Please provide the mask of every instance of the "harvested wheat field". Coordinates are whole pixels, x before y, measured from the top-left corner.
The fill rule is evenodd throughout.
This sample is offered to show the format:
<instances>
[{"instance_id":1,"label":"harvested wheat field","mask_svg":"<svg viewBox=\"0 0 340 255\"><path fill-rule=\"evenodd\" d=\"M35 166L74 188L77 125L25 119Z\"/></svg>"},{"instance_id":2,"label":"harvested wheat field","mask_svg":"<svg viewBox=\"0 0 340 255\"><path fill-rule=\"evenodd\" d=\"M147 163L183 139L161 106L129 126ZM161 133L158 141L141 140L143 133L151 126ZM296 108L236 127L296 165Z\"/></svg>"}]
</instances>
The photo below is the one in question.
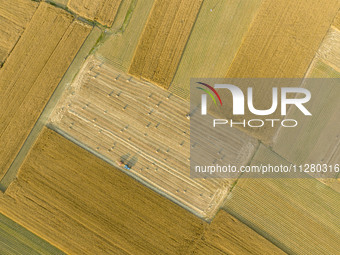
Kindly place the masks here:
<instances>
[{"instance_id":1,"label":"harvested wheat field","mask_svg":"<svg viewBox=\"0 0 340 255\"><path fill-rule=\"evenodd\" d=\"M184 48L186 44L202 2L202 0L156 0L146 25L142 34L129 70L129 74L153 82L161 87L168 88L175 73Z\"/></svg>"},{"instance_id":2,"label":"harvested wheat field","mask_svg":"<svg viewBox=\"0 0 340 255\"><path fill-rule=\"evenodd\" d=\"M186 248L193 239L197 238L205 223L195 216L137 182L130 177L99 159L51 130L45 129L34 146L20 170L18 180L11 185L1 200L1 212L40 236L67 253L78 254L102 254L104 250L106 254L149 254L160 252L174 254L177 249ZM154 243L155 238L160 241Z\"/></svg>"},{"instance_id":3,"label":"harvested wheat field","mask_svg":"<svg viewBox=\"0 0 340 255\"><path fill-rule=\"evenodd\" d=\"M0 254L84 254L95 255L204 254L209 255L246 254L338 254L340 249L340 121L340 0L334 0L228 0L0 0ZM278 125L255 125L269 119ZM333 171L313 171L319 166ZM298 171L305 165L310 166L310 171ZM282 125L296 121L296 126Z\"/></svg>"},{"instance_id":4,"label":"harvested wheat field","mask_svg":"<svg viewBox=\"0 0 340 255\"><path fill-rule=\"evenodd\" d=\"M202 217L211 218L219 208L234 180L213 180L191 179L189 173L190 142L189 121L187 117L188 102L181 99L151 84L138 82L133 78L118 71L98 59L90 58L57 106L51 117L50 124L52 128L74 139L82 145L116 165L121 161L131 167L128 173L140 179L161 192L187 207ZM240 164L248 162L256 147L256 140L248 139L239 131L231 129L228 133L231 141L236 140L235 142L222 143L215 149L216 153L211 153L212 157L216 157L217 152L222 149L228 152L227 157L230 163ZM216 137L217 142L222 138ZM244 151L243 155L240 151Z\"/></svg>"},{"instance_id":5,"label":"harvested wheat field","mask_svg":"<svg viewBox=\"0 0 340 255\"><path fill-rule=\"evenodd\" d=\"M0 107L1 111L0 138L2 149L0 153L0 177L2 178L22 145L51 95L91 29L90 26L74 19L74 17L62 10L54 7L45 3L41 3L27 28L0 72L0 84L1 94Z\"/></svg>"},{"instance_id":6,"label":"harvested wheat field","mask_svg":"<svg viewBox=\"0 0 340 255\"><path fill-rule=\"evenodd\" d=\"M20 170L18 178L0 198L1 212L13 219L68 254L178 254L186 254L194 248L196 242L204 246L204 235L210 236L210 225L191 213L166 199L105 162L49 129L44 129ZM230 234L234 232L243 233L239 238L244 241L230 240L222 232L219 239L227 241L232 250L245 250L250 248L245 243L256 241L258 247L254 250L254 254L261 254L265 251L272 250L279 254L283 253L279 249L225 212L221 212L217 215L218 225L222 225ZM209 239L207 245L213 249L218 249L218 242Z\"/></svg>"}]
</instances>

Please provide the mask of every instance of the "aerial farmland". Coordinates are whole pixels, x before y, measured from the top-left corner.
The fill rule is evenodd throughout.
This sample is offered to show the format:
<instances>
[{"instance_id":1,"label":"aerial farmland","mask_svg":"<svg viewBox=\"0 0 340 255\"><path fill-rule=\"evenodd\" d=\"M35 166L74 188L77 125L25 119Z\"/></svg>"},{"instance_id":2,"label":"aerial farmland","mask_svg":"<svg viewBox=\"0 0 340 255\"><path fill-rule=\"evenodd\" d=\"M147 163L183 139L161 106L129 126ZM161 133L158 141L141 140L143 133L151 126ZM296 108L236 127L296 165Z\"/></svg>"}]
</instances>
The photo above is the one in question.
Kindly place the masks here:
<instances>
[{"instance_id":1,"label":"aerial farmland","mask_svg":"<svg viewBox=\"0 0 340 255\"><path fill-rule=\"evenodd\" d=\"M208 255L223 254L340 254L340 57L340 0L302 1L276 0L124 0L0 0L0 254L132 254L204 254ZM288 127L252 125L268 118L273 121L296 121L297 125ZM287 112L279 111L286 105Z\"/></svg>"}]
</instances>

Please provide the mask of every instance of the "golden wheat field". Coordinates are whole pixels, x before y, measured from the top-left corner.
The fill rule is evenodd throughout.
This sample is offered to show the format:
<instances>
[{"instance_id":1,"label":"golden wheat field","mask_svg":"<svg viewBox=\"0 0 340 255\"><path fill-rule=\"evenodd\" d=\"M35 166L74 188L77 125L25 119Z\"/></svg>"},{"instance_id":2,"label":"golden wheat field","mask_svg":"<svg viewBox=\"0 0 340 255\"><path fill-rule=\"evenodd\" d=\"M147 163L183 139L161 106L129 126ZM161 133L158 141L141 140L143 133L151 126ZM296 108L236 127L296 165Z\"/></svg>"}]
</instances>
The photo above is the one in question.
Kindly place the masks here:
<instances>
[{"instance_id":1,"label":"golden wheat field","mask_svg":"<svg viewBox=\"0 0 340 255\"><path fill-rule=\"evenodd\" d=\"M340 250L340 56L340 0L334 0L185 0L0 0L0 254L90 254L107 255L192 254L220 255L225 254L312 254L337 255Z\"/></svg>"}]
</instances>

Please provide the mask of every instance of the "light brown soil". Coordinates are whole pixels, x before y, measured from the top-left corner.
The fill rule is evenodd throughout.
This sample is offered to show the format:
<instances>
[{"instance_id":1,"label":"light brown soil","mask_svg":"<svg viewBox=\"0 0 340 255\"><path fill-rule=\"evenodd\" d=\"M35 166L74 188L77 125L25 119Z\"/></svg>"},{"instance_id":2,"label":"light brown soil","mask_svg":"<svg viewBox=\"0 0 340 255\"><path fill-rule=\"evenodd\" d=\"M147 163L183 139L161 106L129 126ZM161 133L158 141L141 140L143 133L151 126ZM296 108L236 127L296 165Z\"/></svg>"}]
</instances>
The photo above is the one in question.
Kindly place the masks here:
<instances>
[{"instance_id":1,"label":"light brown soil","mask_svg":"<svg viewBox=\"0 0 340 255\"><path fill-rule=\"evenodd\" d=\"M51 124L88 148L111 161L115 165L123 158L126 163L131 162L132 169L128 172L189 208L197 214L203 217L209 218L213 217L227 194L234 180L230 179L194 179L190 177L190 143L189 120L186 116L189 109L188 102L179 98L160 88L151 84L141 82L117 70L106 63L94 58L89 58L70 88L63 96L51 117ZM229 138L227 143L219 143L220 137L212 137L216 143L216 149L209 144L210 151L205 157L211 157L211 163L217 158L221 149L226 152L225 159L231 164L239 166L249 161L257 145L257 141L248 137L235 129L226 129L222 135Z\"/></svg>"}]
</instances>

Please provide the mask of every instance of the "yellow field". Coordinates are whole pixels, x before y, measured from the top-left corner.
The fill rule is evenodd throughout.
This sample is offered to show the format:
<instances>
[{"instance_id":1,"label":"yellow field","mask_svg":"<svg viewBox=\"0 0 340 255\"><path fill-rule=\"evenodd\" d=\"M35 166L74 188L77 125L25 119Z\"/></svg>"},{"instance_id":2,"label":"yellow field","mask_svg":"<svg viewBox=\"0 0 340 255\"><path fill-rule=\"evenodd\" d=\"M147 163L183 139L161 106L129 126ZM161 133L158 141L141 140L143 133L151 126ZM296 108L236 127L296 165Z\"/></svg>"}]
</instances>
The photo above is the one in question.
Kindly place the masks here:
<instances>
[{"instance_id":1,"label":"yellow field","mask_svg":"<svg viewBox=\"0 0 340 255\"><path fill-rule=\"evenodd\" d=\"M164 88L168 88L176 71L179 62L184 48L186 44L200 7L202 0L156 0L138 45L131 65L129 69L129 73L135 76L152 82Z\"/></svg>"},{"instance_id":2,"label":"yellow field","mask_svg":"<svg viewBox=\"0 0 340 255\"><path fill-rule=\"evenodd\" d=\"M303 0L296 2L281 0L264 0L256 17L251 27L244 40L240 49L227 73L227 77L260 78L303 78L305 73L334 18L340 6L340 2L336 0L327 0L315 1Z\"/></svg>"},{"instance_id":3,"label":"yellow field","mask_svg":"<svg viewBox=\"0 0 340 255\"><path fill-rule=\"evenodd\" d=\"M175 76L168 90L185 99L189 99L190 89L190 78L204 77L208 78L213 77L224 77L226 72L231 65L232 61L241 45L242 39L246 34L250 26L252 21L256 15L262 0L252 0L252 1L238 0L226 1L214 0L204 1L201 8L189 39L184 51Z\"/></svg>"},{"instance_id":4,"label":"yellow field","mask_svg":"<svg viewBox=\"0 0 340 255\"><path fill-rule=\"evenodd\" d=\"M280 254L338 254L340 250L340 175L335 171L324 173L311 173L294 172L294 164L319 163L335 166L340 163L340 81L334 79L331 87L328 83L333 78L340 79L340 0L46 0L0 0L0 254L49 255L77 254L92 255L140 255L167 254L171 255ZM190 78L247 78L240 87L247 97L247 87L253 87L254 108L264 110L271 108L273 87L307 87L313 96L305 106L313 115L305 118L297 107L289 107L286 115L281 115L280 106L272 115L256 116L245 106L245 115L232 114L233 94L220 91L221 103L216 101L215 93L205 92L208 99L208 114L201 117L202 90L190 91ZM282 118L298 120L295 128L266 125L262 128L242 127L240 121L252 119L282 120ZM227 119L229 123L212 128L213 119ZM319 78L315 87L302 78ZM288 166L290 174L276 172L279 167ZM259 171L267 169L267 173L256 172L252 166L258 166Z\"/></svg>"},{"instance_id":5,"label":"yellow field","mask_svg":"<svg viewBox=\"0 0 340 255\"><path fill-rule=\"evenodd\" d=\"M339 128L340 108L340 103L338 97L340 93L340 87L335 83L330 86L328 80L328 84L324 86L320 83L321 87L311 86L307 87L313 95L318 95L316 100L312 103L308 105L308 109L313 113L313 117L309 119L303 118L297 109L292 109L286 117L288 119L295 119L301 124L293 130L283 128L279 130L277 136L274 141L274 150L291 162L296 164L311 163L319 163L334 164L339 163L340 156L339 145L339 138L340 132ZM325 64L321 59L316 59L310 69L307 75L308 78L316 77L319 78L340 78L340 74L330 67Z\"/></svg>"},{"instance_id":6,"label":"yellow field","mask_svg":"<svg viewBox=\"0 0 340 255\"><path fill-rule=\"evenodd\" d=\"M3 63L15 45L31 19L38 5L38 3L28 0L14 0L10 1L4 0L0 0L0 68Z\"/></svg>"},{"instance_id":7,"label":"yellow field","mask_svg":"<svg viewBox=\"0 0 340 255\"><path fill-rule=\"evenodd\" d=\"M244 252L254 246L254 254L266 254L269 249L276 254L282 254L279 249L230 215L220 212L211 225L203 221L186 210L176 205L83 149L49 129L44 129L22 166L17 180L13 182L5 194L0 194L0 212L6 215L68 254L190 254L190 251L219 251L223 245L222 251L237 251ZM235 239L229 237L234 234L239 237Z\"/></svg>"},{"instance_id":8,"label":"yellow field","mask_svg":"<svg viewBox=\"0 0 340 255\"><path fill-rule=\"evenodd\" d=\"M230 68L226 73L226 77L231 78L303 78L316 52L327 32L340 6L340 2L336 0L330 0L314 1L304 0L296 2L283 0L274 1L272 0L264 0L255 19L254 20ZM268 109L264 102L271 102L271 91L266 85L254 87L254 99L259 109ZM267 144L271 144L277 128L263 128L259 129L243 128L246 132ZM232 101L225 98L226 106L231 109L232 105ZM279 119L282 117L278 114L273 114L271 118Z\"/></svg>"},{"instance_id":9,"label":"yellow field","mask_svg":"<svg viewBox=\"0 0 340 255\"><path fill-rule=\"evenodd\" d=\"M132 168L129 173L145 182L149 185L190 209L202 217L209 218L213 217L227 194L234 180L214 179L207 180L190 178L190 137L188 113L188 102L179 98L156 86L146 83L142 83L119 71L109 65L94 58L89 58L74 82L60 101L51 117L51 125L58 130L71 137L97 154L107 159L115 165L122 159L131 163ZM221 137L212 137L217 148L211 148L210 154L204 155L214 161L219 150L227 152L225 158L229 163L239 165L246 164L253 154L257 145L257 141L248 137L235 129L226 129L223 136L228 138L226 143L221 142ZM202 124L202 129L206 128Z\"/></svg>"},{"instance_id":10,"label":"yellow field","mask_svg":"<svg viewBox=\"0 0 340 255\"><path fill-rule=\"evenodd\" d=\"M238 218L267 239L271 241L283 250L290 254L336 254L339 249L339 242L340 220L339 216L340 198L340 194L331 189L315 179L276 179L257 178L253 179L240 179L228 198L224 207L226 211ZM263 146L261 146L252 161L251 165L270 164L277 166L281 164L286 165L290 164L275 153Z\"/></svg>"},{"instance_id":11,"label":"yellow field","mask_svg":"<svg viewBox=\"0 0 340 255\"><path fill-rule=\"evenodd\" d=\"M277 152L291 162L296 164L313 163L321 163L334 166L340 162L340 132L339 128L340 110L339 96L340 92L340 88L336 81L332 86L322 86L321 82L319 87L314 86L306 87L311 91L313 95L317 95L317 101L308 107L315 117L309 120L302 120L298 112L295 110L290 111L286 118L298 120L301 124L293 130L283 129L278 131L274 140L273 148ZM340 78L340 60L339 56L340 50L340 31L333 26L328 32L318 50L315 57L306 74L306 78ZM322 178L318 179L335 190L340 191L340 182L338 173L334 172L332 173L309 173L315 177Z\"/></svg>"},{"instance_id":12,"label":"yellow field","mask_svg":"<svg viewBox=\"0 0 340 255\"><path fill-rule=\"evenodd\" d=\"M287 254L254 231L246 226L234 217L222 210L216 215L216 216L201 238L192 247L192 254L210 255L225 254L259 254L263 255L266 254L270 255L279 254Z\"/></svg>"},{"instance_id":13,"label":"yellow field","mask_svg":"<svg viewBox=\"0 0 340 255\"><path fill-rule=\"evenodd\" d=\"M18 181L14 182L0 199L0 211L6 215L67 253L76 254L149 254L174 254L182 249L185 250L189 245L202 231L205 223L192 214L159 195L103 161L52 131L45 129L22 166L18 177Z\"/></svg>"},{"instance_id":14,"label":"yellow field","mask_svg":"<svg viewBox=\"0 0 340 255\"><path fill-rule=\"evenodd\" d=\"M333 26L329 29L329 30L318 50L316 54L316 59L320 59L332 68L338 72L340 72L340 55L339 57L340 49L340 30ZM312 74L313 75L309 74L310 77L321 78L338 78L340 77L331 72L328 76L326 71L324 74L320 74L316 73ZM313 73L313 68L309 68L309 73Z\"/></svg>"},{"instance_id":15,"label":"yellow field","mask_svg":"<svg viewBox=\"0 0 340 255\"><path fill-rule=\"evenodd\" d=\"M121 14L121 16L124 16L124 22L119 22L121 18L115 21L112 29L112 33L98 48L96 55L103 57L107 59L116 67L120 70L127 72L133 58L134 52L138 44L138 40L143 31L144 26L147 21L149 14L155 0L149 0L139 1L133 0L130 2L136 2L135 6L131 5L126 13ZM117 17L120 17L119 13Z\"/></svg>"},{"instance_id":16,"label":"yellow field","mask_svg":"<svg viewBox=\"0 0 340 255\"><path fill-rule=\"evenodd\" d=\"M334 20L332 25L337 29L340 29L340 12L338 12Z\"/></svg>"},{"instance_id":17,"label":"yellow field","mask_svg":"<svg viewBox=\"0 0 340 255\"><path fill-rule=\"evenodd\" d=\"M2 149L0 153L0 177L1 179L20 149L53 92L91 29L91 27L78 21L72 21L75 19L71 15L60 9L54 7L45 3L41 3L33 18L13 51L0 71L0 88L1 92L0 109L1 109L0 116L1 120L0 125L0 138Z\"/></svg>"},{"instance_id":18,"label":"yellow field","mask_svg":"<svg viewBox=\"0 0 340 255\"><path fill-rule=\"evenodd\" d=\"M110 27L113 22L119 7L122 0L95 0L97 1L89 0L84 1L82 0L69 0L67 7L74 12L81 16L91 20L96 21L103 25Z\"/></svg>"},{"instance_id":19,"label":"yellow field","mask_svg":"<svg viewBox=\"0 0 340 255\"><path fill-rule=\"evenodd\" d=\"M0 215L0 254L28 254L32 255L39 254L49 255L49 254L53 255L57 254L60 255L65 254L35 235L25 229L16 223L1 214Z\"/></svg>"}]
</instances>

